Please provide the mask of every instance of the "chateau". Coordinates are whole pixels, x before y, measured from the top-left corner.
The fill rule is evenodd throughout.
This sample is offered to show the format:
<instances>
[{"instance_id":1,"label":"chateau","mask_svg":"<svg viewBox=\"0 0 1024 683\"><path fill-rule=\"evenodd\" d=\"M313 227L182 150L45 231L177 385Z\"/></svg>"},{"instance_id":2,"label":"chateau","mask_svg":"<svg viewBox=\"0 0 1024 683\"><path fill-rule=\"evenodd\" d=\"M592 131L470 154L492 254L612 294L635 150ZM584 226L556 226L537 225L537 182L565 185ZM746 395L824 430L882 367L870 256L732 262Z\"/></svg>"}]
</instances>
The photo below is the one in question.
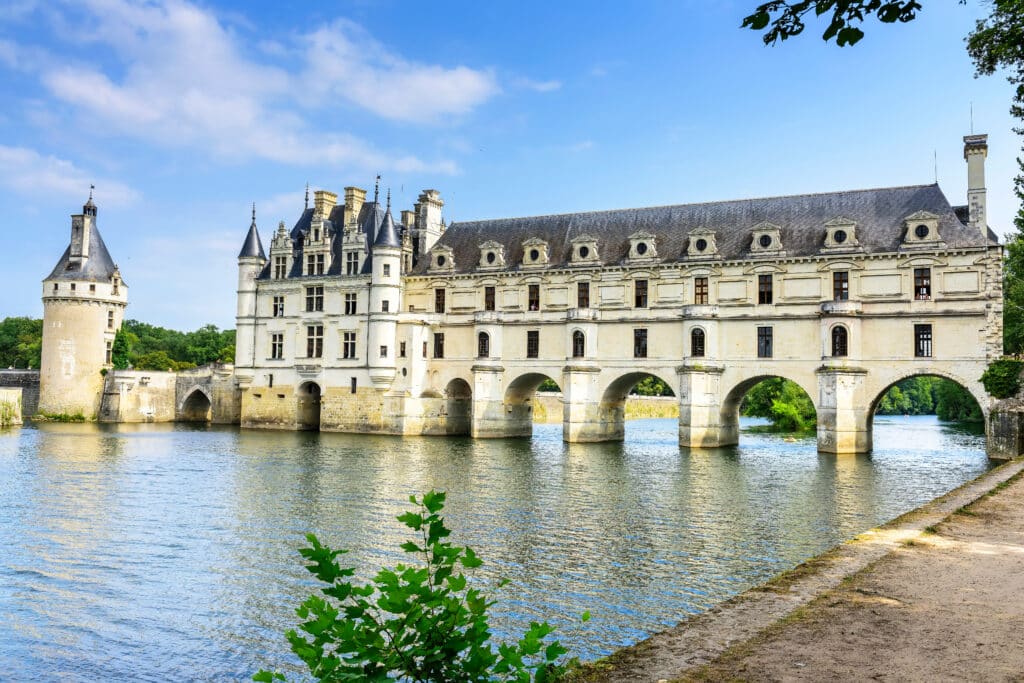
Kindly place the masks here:
<instances>
[{"instance_id":1,"label":"chateau","mask_svg":"<svg viewBox=\"0 0 1024 683\"><path fill-rule=\"evenodd\" d=\"M388 199L347 186L340 205L335 193L318 190L290 230L281 222L265 250L254 217L238 259L236 380L241 393L241 426L393 434L469 434L479 438L529 435L532 396L543 380L553 379L562 390L564 439L572 442L622 439L624 400L635 383L650 374L664 380L680 400L680 444L711 447L738 442L738 404L748 389L767 376L783 376L803 386L817 408L819 449L831 452L869 452L873 407L891 384L912 375L931 374L954 379L973 393L987 414L988 400L978 380L988 361L1002 354L1001 246L986 224L984 170L987 135L964 137L968 177L967 205L952 206L937 184L646 208L444 224L440 193L425 189L413 208L395 217Z\"/></svg>"}]
</instances>

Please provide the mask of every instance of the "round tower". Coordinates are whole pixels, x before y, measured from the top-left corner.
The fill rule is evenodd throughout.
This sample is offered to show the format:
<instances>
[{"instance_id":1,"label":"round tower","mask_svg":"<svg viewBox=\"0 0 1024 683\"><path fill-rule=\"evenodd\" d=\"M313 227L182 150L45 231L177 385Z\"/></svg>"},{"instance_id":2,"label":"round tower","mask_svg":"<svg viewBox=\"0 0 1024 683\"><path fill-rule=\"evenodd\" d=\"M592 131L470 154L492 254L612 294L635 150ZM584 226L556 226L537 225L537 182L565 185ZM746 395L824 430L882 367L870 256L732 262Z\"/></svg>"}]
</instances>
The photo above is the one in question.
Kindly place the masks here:
<instances>
[{"instance_id":1,"label":"round tower","mask_svg":"<svg viewBox=\"0 0 1024 683\"><path fill-rule=\"evenodd\" d=\"M251 381L255 360L254 356L257 309L257 279L264 268L267 261L256 224L255 205L253 205L251 224L238 258L238 276L236 326L236 352L235 361L236 371L240 368L239 379L243 381Z\"/></svg>"},{"instance_id":2,"label":"round tower","mask_svg":"<svg viewBox=\"0 0 1024 683\"><path fill-rule=\"evenodd\" d=\"M402 244L391 213L389 190L386 210L371 247L371 259L372 266L369 308L368 359L371 380L375 386L383 388L389 386L394 379L396 368L397 315L401 304L401 254Z\"/></svg>"},{"instance_id":3,"label":"round tower","mask_svg":"<svg viewBox=\"0 0 1024 683\"><path fill-rule=\"evenodd\" d=\"M111 357L114 338L122 322L128 298L128 290L99 233L96 222L97 210L91 192L81 214L71 215L71 243L51 273L43 282L43 332L38 413L53 415L80 415L94 420L98 414L103 387L102 369L111 368Z\"/></svg>"}]
</instances>

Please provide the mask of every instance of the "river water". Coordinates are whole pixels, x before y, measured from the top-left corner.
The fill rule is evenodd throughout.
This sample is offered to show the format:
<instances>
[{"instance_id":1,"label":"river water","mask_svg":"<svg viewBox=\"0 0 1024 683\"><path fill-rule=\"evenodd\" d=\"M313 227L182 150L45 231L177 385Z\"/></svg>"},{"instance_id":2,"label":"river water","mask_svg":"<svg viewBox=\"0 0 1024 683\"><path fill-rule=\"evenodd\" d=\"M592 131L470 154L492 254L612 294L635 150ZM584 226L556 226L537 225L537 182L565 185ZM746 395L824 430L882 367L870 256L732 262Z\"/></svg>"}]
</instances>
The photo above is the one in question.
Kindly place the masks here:
<instances>
[{"instance_id":1,"label":"river water","mask_svg":"<svg viewBox=\"0 0 1024 683\"><path fill-rule=\"evenodd\" d=\"M562 640L585 659L595 658L707 608L881 522L889 520L977 476L988 468L983 437L938 422L934 417L876 418L873 455L836 457L817 453L812 438L787 443L782 437L744 432L738 447L697 452L678 448L675 420L629 421L625 444L563 445L560 425L536 425L533 440L482 441L458 438L400 438L170 426L40 425L0 433L0 680L246 680L262 665L298 671L281 633L296 623L293 609L314 587L296 551L311 530L327 544L352 549L352 563L372 569L399 560L405 535L394 517L408 507L407 496L434 488L449 492L446 513L456 543L471 545L486 562L477 573L481 584L506 577L491 625L500 635L521 630L533 619L548 619L562 627ZM594 618L581 629L574 618L586 609Z\"/></svg>"}]
</instances>

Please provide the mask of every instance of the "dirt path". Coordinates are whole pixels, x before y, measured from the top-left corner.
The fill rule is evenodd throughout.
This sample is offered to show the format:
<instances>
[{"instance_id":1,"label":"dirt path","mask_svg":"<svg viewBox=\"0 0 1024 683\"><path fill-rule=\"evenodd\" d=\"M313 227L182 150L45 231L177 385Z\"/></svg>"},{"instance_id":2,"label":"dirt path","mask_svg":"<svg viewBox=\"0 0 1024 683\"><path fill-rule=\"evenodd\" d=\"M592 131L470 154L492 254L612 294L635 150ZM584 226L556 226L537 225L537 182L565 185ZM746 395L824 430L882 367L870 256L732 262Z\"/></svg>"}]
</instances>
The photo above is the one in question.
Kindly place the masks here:
<instances>
[{"instance_id":1,"label":"dirt path","mask_svg":"<svg viewBox=\"0 0 1024 683\"><path fill-rule=\"evenodd\" d=\"M908 515L836 549L761 588L749 591L709 612L599 662L581 681L840 681L863 680L900 681L1024 681L1024 481L1020 475L1024 462L1014 461Z\"/></svg>"}]
</instances>

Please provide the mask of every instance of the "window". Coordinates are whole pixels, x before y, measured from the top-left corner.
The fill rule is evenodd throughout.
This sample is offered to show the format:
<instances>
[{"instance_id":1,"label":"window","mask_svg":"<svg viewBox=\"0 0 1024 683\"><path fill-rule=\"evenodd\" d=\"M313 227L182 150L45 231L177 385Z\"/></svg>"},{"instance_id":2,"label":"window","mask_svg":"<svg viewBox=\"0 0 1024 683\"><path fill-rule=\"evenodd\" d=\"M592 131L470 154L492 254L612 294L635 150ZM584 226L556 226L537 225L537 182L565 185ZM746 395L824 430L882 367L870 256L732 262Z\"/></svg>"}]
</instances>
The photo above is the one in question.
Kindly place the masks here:
<instances>
[{"instance_id":1,"label":"window","mask_svg":"<svg viewBox=\"0 0 1024 683\"><path fill-rule=\"evenodd\" d=\"M380 358L387 358L388 356L388 349L387 345L381 345L380 348Z\"/></svg>"},{"instance_id":2,"label":"window","mask_svg":"<svg viewBox=\"0 0 1024 683\"><path fill-rule=\"evenodd\" d=\"M108 311L107 320L107 329L113 329L114 327L115 316L114 311L110 310L112 311Z\"/></svg>"},{"instance_id":3,"label":"window","mask_svg":"<svg viewBox=\"0 0 1024 683\"><path fill-rule=\"evenodd\" d=\"M914 268L914 285L915 299L920 300L926 300L931 299L931 268Z\"/></svg>"},{"instance_id":4,"label":"window","mask_svg":"<svg viewBox=\"0 0 1024 683\"><path fill-rule=\"evenodd\" d=\"M273 388L274 382L274 376L272 373L268 374L268 388Z\"/></svg>"},{"instance_id":5,"label":"window","mask_svg":"<svg viewBox=\"0 0 1024 683\"><path fill-rule=\"evenodd\" d=\"M357 252L346 252L346 275L357 275L359 271L359 256Z\"/></svg>"},{"instance_id":6,"label":"window","mask_svg":"<svg viewBox=\"0 0 1024 683\"><path fill-rule=\"evenodd\" d=\"M319 254L315 255L311 254L307 256L307 275L324 275L324 270L325 258L323 254Z\"/></svg>"},{"instance_id":7,"label":"window","mask_svg":"<svg viewBox=\"0 0 1024 683\"><path fill-rule=\"evenodd\" d=\"M484 332L478 333L478 358L489 358L489 335Z\"/></svg>"},{"instance_id":8,"label":"window","mask_svg":"<svg viewBox=\"0 0 1024 683\"><path fill-rule=\"evenodd\" d=\"M530 284L528 287L528 311L538 311L540 308L540 284Z\"/></svg>"},{"instance_id":9,"label":"window","mask_svg":"<svg viewBox=\"0 0 1024 683\"><path fill-rule=\"evenodd\" d=\"M112 364L112 341L107 341L105 351L105 364Z\"/></svg>"},{"instance_id":10,"label":"window","mask_svg":"<svg viewBox=\"0 0 1024 683\"><path fill-rule=\"evenodd\" d=\"M539 331L535 330L527 331L526 358L539 358Z\"/></svg>"},{"instance_id":11,"label":"window","mask_svg":"<svg viewBox=\"0 0 1024 683\"><path fill-rule=\"evenodd\" d=\"M385 277L389 277L391 274L391 268L390 264L383 264L382 267L382 275Z\"/></svg>"},{"instance_id":12,"label":"window","mask_svg":"<svg viewBox=\"0 0 1024 683\"><path fill-rule=\"evenodd\" d=\"M75 283L71 283L70 285L70 289L71 291L75 291L76 289L76 285Z\"/></svg>"},{"instance_id":13,"label":"window","mask_svg":"<svg viewBox=\"0 0 1024 683\"><path fill-rule=\"evenodd\" d=\"M306 311L323 311L323 286L306 287Z\"/></svg>"},{"instance_id":14,"label":"window","mask_svg":"<svg viewBox=\"0 0 1024 683\"><path fill-rule=\"evenodd\" d=\"M572 340L572 358L583 358L585 355L585 336L583 332L579 330L573 331Z\"/></svg>"},{"instance_id":15,"label":"window","mask_svg":"<svg viewBox=\"0 0 1024 683\"><path fill-rule=\"evenodd\" d=\"M773 288L772 290L773 280L772 275L768 274L758 275L758 304L771 304L773 301Z\"/></svg>"},{"instance_id":16,"label":"window","mask_svg":"<svg viewBox=\"0 0 1024 683\"><path fill-rule=\"evenodd\" d=\"M349 292L344 294L344 315L355 315L357 312L357 294Z\"/></svg>"},{"instance_id":17,"label":"window","mask_svg":"<svg viewBox=\"0 0 1024 683\"><path fill-rule=\"evenodd\" d=\"M112 295L117 296L119 293L119 286L120 282L118 278L115 277L113 281L112 288ZM55 287L56 289L56 284Z\"/></svg>"},{"instance_id":18,"label":"window","mask_svg":"<svg viewBox=\"0 0 1024 683\"><path fill-rule=\"evenodd\" d=\"M283 333L273 333L271 336L271 358L276 360L283 359L284 335Z\"/></svg>"},{"instance_id":19,"label":"window","mask_svg":"<svg viewBox=\"0 0 1024 683\"><path fill-rule=\"evenodd\" d=\"M484 311L495 311L495 287L489 286L484 289Z\"/></svg>"},{"instance_id":20,"label":"window","mask_svg":"<svg viewBox=\"0 0 1024 683\"><path fill-rule=\"evenodd\" d=\"M53 287L53 291L55 292L59 291L59 283L54 283Z\"/></svg>"},{"instance_id":21,"label":"window","mask_svg":"<svg viewBox=\"0 0 1024 683\"><path fill-rule=\"evenodd\" d=\"M96 291L96 285L94 284L90 284L89 287L89 292L91 293L95 293Z\"/></svg>"},{"instance_id":22,"label":"window","mask_svg":"<svg viewBox=\"0 0 1024 683\"><path fill-rule=\"evenodd\" d=\"M274 296L272 302L272 317L283 317L285 313L284 310L284 303L285 299L284 296Z\"/></svg>"},{"instance_id":23,"label":"window","mask_svg":"<svg viewBox=\"0 0 1024 683\"><path fill-rule=\"evenodd\" d=\"M444 333L433 333L434 358L440 359L444 358Z\"/></svg>"},{"instance_id":24,"label":"window","mask_svg":"<svg viewBox=\"0 0 1024 683\"><path fill-rule=\"evenodd\" d=\"M446 289L435 289L434 313L444 313L446 306Z\"/></svg>"},{"instance_id":25,"label":"window","mask_svg":"<svg viewBox=\"0 0 1024 683\"><path fill-rule=\"evenodd\" d=\"M833 297L834 301L845 301L849 299L849 275L847 271L833 271Z\"/></svg>"},{"instance_id":26,"label":"window","mask_svg":"<svg viewBox=\"0 0 1024 683\"><path fill-rule=\"evenodd\" d=\"M358 383L356 377L350 377L350 390L352 394L357 393Z\"/></svg>"},{"instance_id":27,"label":"window","mask_svg":"<svg viewBox=\"0 0 1024 683\"><path fill-rule=\"evenodd\" d=\"M757 356L761 358L771 358L773 355L773 327L757 327Z\"/></svg>"},{"instance_id":28,"label":"window","mask_svg":"<svg viewBox=\"0 0 1024 683\"><path fill-rule=\"evenodd\" d=\"M690 339L691 353L691 357L704 357L706 352L706 335L703 329L699 328L694 328L691 332L691 341Z\"/></svg>"},{"instance_id":29,"label":"window","mask_svg":"<svg viewBox=\"0 0 1024 683\"><path fill-rule=\"evenodd\" d=\"M634 306L637 308L646 308L648 304L648 280L636 280L634 283Z\"/></svg>"},{"instance_id":30,"label":"window","mask_svg":"<svg viewBox=\"0 0 1024 683\"><path fill-rule=\"evenodd\" d=\"M283 279L287 277L287 256L276 256L274 259L274 279Z\"/></svg>"},{"instance_id":31,"label":"window","mask_svg":"<svg viewBox=\"0 0 1024 683\"><path fill-rule=\"evenodd\" d=\"M348 332L344 332L342 338L342 357L345 359L356 359L356 333L350 331Z\"/></svg>"},{"instance_id":32,"label":"window","mask_svg":"<svg viewBox=\"0 0 1024 683\"><path fill-rule=\"evenodd\" d=\"M427 359L428 355L428 344L425 340L422 344L422 357Z\"/></svg>"},{"instance_id":33,"label":"window","mask_svg":"<svg viewBox=\"0 0 1024 683\"><path fill-rule=\"evenodd\" d=\"M929 324L914 324L915 342L915 357L932 357L932 343L933 339L932 334L932 326Z\"/></svg>"},{"instance_id":34,"label":"window","mask_svg":"<svg viewBox=\"0 0 1024 683\"><path fill-rule=\"evenodd\" d=\"M579 282L577 285L577 308L590 308L590 291L589 282Z\"/></svg>"},{"instance_id":35,"label":"window","mask_svg":"<svg viewBox=\"0 0 1024 683\"><path fill-rule=\"evenodd\" d=\"M399 356L403 358L406 357L407 353L406 348L406 342L402 341L404 342L400 342L399 347Z\"/></svg>"},{"instance_id":36,"label":"window","mask_svg":"<svg viewBox=\"0 0 1024 683\"><path fill-rule=\"evenodd\" d=\"M848 354L848 332L846 328L842 326L837 326L832 329L831 338L832 346L831 353L832 357L846 357Z\"/></svg>"},{"instance_id":37,"label":"window","mask_svg":"<svg viewBox=\"0 0 1024 683\"><path fill-rule=\"evenodd\" d=\"M311 325L307 327L307 358L321 358L323 349L323 325Z\"/></svg>"},{"instance_id":38,"label":"window","mask_svg":"<svg viewBox=\"0 0 1024 683\"><path fill-rule=\"evenodd\" d=\"M704 276L694 278L694 304L704 305L708 304L708 293L709 289L708 282L708 277Z\"/></svg>"},{"instance_id":39,"label":"window","mask_svg":"<svg viewBox=\"0 0 1024 683\"><path fill-rule=\"evenodd\" d=\"M647 329L634 329L634 352L633 354L635 358L647 358L647 342L648 340Z\"/></svg>"},{"instance_id":40,"label":"window","mask_svg":"<svg viewBox=\"0 0 1024 683\"><path fill-rule=\"evenodd\" d=\"M385 313L389 312L389 304L390 304L389 300L382 300L381 305L381 312Z\"/></svg>"}]
</instances>

